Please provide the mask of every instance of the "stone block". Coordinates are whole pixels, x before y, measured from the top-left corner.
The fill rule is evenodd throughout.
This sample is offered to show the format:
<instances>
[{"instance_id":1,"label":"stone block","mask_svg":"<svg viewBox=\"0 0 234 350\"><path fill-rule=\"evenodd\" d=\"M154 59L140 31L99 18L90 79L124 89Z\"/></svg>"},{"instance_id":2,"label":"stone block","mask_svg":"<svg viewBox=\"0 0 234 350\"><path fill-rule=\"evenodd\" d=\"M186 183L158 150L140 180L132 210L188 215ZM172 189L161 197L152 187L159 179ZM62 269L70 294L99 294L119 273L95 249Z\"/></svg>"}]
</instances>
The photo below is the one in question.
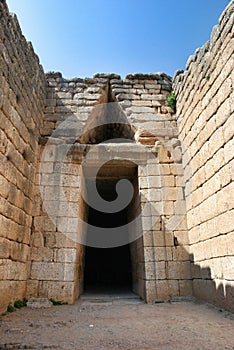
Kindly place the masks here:
<instances>
[{"instance_id":1,"label":"stone block","mask_svg":"<svg viewBox=\"0 0 234 350\"><path fill-rule=\"evenodd\" d=\"M0 293L1 297L0 306L0 312L2 313L6 311L9 303L14 303L14 301L18 299L22 300L25 296L26 294L26 282L24 281L1 280L0 280Z\"/></svg>"},{"instance_id":2,"label":"stone block","mask_svg":"<svg viewBox=\"0 0 234 350\"><path fill-rule=\"evenodd\" d=\"M166 301L170 299L169 292L169 288L168 281L164 280L159 280L158 282L157 280L156 287L157 292L156 297L156 301L160 302L161 301Z\"/></svg>"},{"instance_id":3,"label":"stone block","mask_svg":"<svg viewBox=\"0 0 234 350\"><path fill-rule=\"evenodd\" d=\"M153 245L153 231L146 231L143 233L143 237L144 247L152 247Z\"/></svg>"},{"instance_id":4,"label":"stone block","mask_svg":"<svg viewBox=\"0 0 234 350\"><path fill-rule=\"evenodd\" d=\"M174 187L175 185L175 177L173 175L169 175L169 176L166 175L161 178L162 184L163 186L168 187Z\"/></svg>"},{"instance_id":5,"label":"stone block","mask_svg":"<svg viewBox=\"0 0 234 350\"><path fill-rule=\"evenodd\" d=\"M12 260L16 261L27 262L29 257L30 252L30 248L28 245L16 242L11 242L11 246L10 255Z\"/></svg>"},{"instance_id":6,"label":"stone block","mask_svg":"<svg viewBox=\"0 0 234 350\"><path fill-rule=\"evenodd\" d=\"M179 230L181 231L177 230L179 231L174 231L174 236L177 237L178 244L184 246L188 246L189 244L189 240L188 231L186 230Z\"/></svg>"},{"instance_id":7,"label":"stone block","mask_svg":"<svg viewBox=\"0 0 234 350\"><path fill-rule=\"evenodd\" d=\"M142 225L143 231L151 231L153 228L153 222L151 217L142 217Z\"/></svg>"},{"instance_id":8,"label":"stone block","mask_svg":"<svg viewBox=\"0 0 234 350\"><path fill-rule=\"evenodd\" d=\"M162 191L159 189L155 188L151 188L149 191L149 200L153 202L160 202L162 199Z\"/></svg>"},{"instance_id":9,"label":"stone block","mask_svg":"<svg viewBox=\"0 0 234 350\"><path fill-rule=\"evenodd\" d=\"M172 248L173 256L173 260L176 261L189 261L189 246L177 246Z\"/></svg>"},{"instance_id":10,"label":"stone block","mask_svg":"<svg viewBox=\"0 0 234 350\"><path fill-rule=\"evenodd\" d=\"M166 200L182 200L184 199L184 195L183 191L181 187L178 188L174 187L165 187L163 190L163 199Z\"/></svg>"},{"instance_id":11,"label":"stone block","mask_svg":"<svg viewBox=\"0 0 234 350\"><path fill-rule=\"evenodd\" d=\"M31 251L31 261L44 262L50 262L54 261L54 253L52 249L44 247L40 247L36 248L32 248Z\"/></svg>"},{"instance_id":12,"label":"stone block","mask_svg":"<svg viewBox=\"0 0 234 350\"><path fill-rule=\"evenodd\" d=\"M188 297L193 296L192 283L192 281L190 280L180 280L179 283L179 295L181 296Z\"/></svg>"},{"instance_id":13,"label":"stone block","mask_svg":"<svg viewBox=\"0 0 234 350\"><path fill-rule=\"evenodd\" d=\"M145 299L147 303L154 303L157 298L157 294L156 285L155 281L147 281L146 279L145 284Z\"/></svg>"},{"instance_id":14,"label":"stone block","mask_svg":"<svg viewBox=\"0 0 234 350\"><path fill-rule=\"evenodd\" d=\"M226 163L228 163L232 158L233 160L233 154L234 144L234 140L232 139L228 141L224 146L224 158Z\"/></svg>"},{"instance_id":15,"label":"stone block","mask_svg":"<svg viewBox=\"0 0 234 350\"><path fill-rule=\"evenodd\" d=\"M7 240L8 239L2 238L0 236L0 259L5 259L9 258L11 250L11 241Z\"/></svg>"},{"instance_id":16,"label":"stone block","mask_svg":"<svg viewBox=\"0 0 234 350\"><path fill-rule=\"evenodd\" d=\"M211 251L211 255L210 258L220 257L225 255L226 257L228 248L227 247L226 237L225 235L221 235L213 238L208 241L207 244L209 244L209 247Z\"/></svg>"},{"instance_id":17,"label":"stone block","mask_svg":"<svg viewBox=\"0 0 234 350\"><path fill-rule=\"evenodd\" d=\"M46 232L45 234L44 232L45 242L45 246L51 248L76 248L77 244L77 241L75 236L73 240L68 234L63 234L59 232Z\"/></svg>"},{"instance_id":18,"label":"stone block","mask_svg":"<svg viewBox=\"0 0 234 350\"><path fill-rule=\"evenodd\" d=\"M145 262L144 266L145 272L145 276L146 280L154 280L156 277L156 271L158 271L162 274L163 273L163 269L159 262L159 267L157 262L157 264L154 262ZM164 267L164 275L165 273L165 265ZM159 274L158 272L157 274Z\"/></svg>"},{"instance_id":19,"label":"stone block","mask_svg":"<svg viewBox=\"0 0 234 350\"><path fill-rule=\"evenodd\" d=\"M217 223L218 223L217 229L219 233L224 234L225 234L229 232L233 232L234 230L234 210L231 210L224 213L219 216L218 217Z\"/></svg>"},{"instance_id":20,"label":"stone block","mask_svg":"<svg viewBox=\"0 0 234 350\"><path fill-rule=\"evenodd\" d=\"M163 214L167 216L170 216L174 214L175 210L175 201L171 201L167 200L168 201L164 201L163 210Z\"/></svg>"},{"instance_id":21,"label":"stone block","mask_svg":"<svg viewBox=\"0 0 234 350\"><path fill-rule=\"evenodd\" d=\"M31 269L31 279L46 281L74 281L76 268L74 264L67 263L39 262L32 262Z\"/></svg>"},{"instance_id":22,"label":"stone block","mask_svg":"<svg viewBox=\"0 0 234 350\"><path fill-rule=\"evenodd\" d=\"M234 232L232 232L228 234L226 236L227 254L228 255L234 255Z\"/></svg>"},{"instance_id":23,"label":"stone block","mask_svg":"<svg viewBox=\"0 0 234 350\"><path fill-rule=\"evenodd\" d=\"M137 100L138 101L133 101L132 104L132 106L143 107L152 107L152 101L148 100L147 101Z\"/></svg>"},{"instance_id":24,"label":"stone block","mask_svg":"<svg viewBox=\"0 0 234 350\"><path fill-rule=\"evenodd\" d=\"M155 260L154 250L153 247L146 247L142 248L144 249L144 261L147 262L154 262Z\"/></svg>"},{"instance_id":25,"label":"stone block","mask_svg":"<svg viewBox=\"0 0 234 350\"><path fill-rule=\"evenodd\" d=\"M232 170L232 166L230 165L232 161L231 162L227 164L223 167L220 169L219 173L221 186L224 187L231 182L233 175Z\"/></svg>"},{"instance_id":26,"label":"stone block","mask_svg":"<svg viewBox=\"0 0 234 350\"><path fill-rule=\"evenodd\" d=\"M199 242L196 244L192 244L194 245L190 246L190 252L191 256L195 262L201 261L204 260L206 255L204 249L204 244L203 242Z\"/></svg>"},{"instance_id":27,"label":"stone block","mask_svg":"<svg viewBox=\"0 0 234 350\"><path fill-rule=\"evenodd\" d=\"M225 256L227 257L222 257L221 261L222 267L222 272L223 278L225 278L227 280L233 281L234 277L234 257L232 256Z\"/></svg>"},{"instance_id":28,"label":"stone block","mask_svg":"<svg viewBox=\"0 0 234 350\"><path fill-rule=\"evenodd\" d=\"M172 260L172 252L171 247L154 247L154 257L155 261L159 262L160 261L167 261Z\"/></svg>"},{"instance_id":29,"label":"stone block","mask_svg":"<svg viewBox=\"0 0 234 350\"><path fill-rule=\"evenodd\" d=\"M55 260L57 262L62 262L75 263L76 261L76 251L75 249L61 248L63 249L59 249L56 251Z\"/></svg>"},{"instance_id":30,"label":"stone block","mask_svg":"<svg viewBox=\"0 0 234 350\"><path fill-rule=\"evenodd\" d=\"M26 281L27 279L27 266L25 263L12 261L13 260L4 259L0 259L0 275L2 280L22 281Z\"/></svg>"},{"instance_id":31,"label":"stone block","mask_svg":"<svg viewBox=\"0 0 234 350\"><path fill-rule=\"evenodd\" d=\"M140 100L140 96L135 94L132 94L122 93L120 94L119 94L116 96L118 101L129 100Z\"/></svg>"},{"instance_id":32,"label":"stone block","mask_svg":"<svg viewBox=\"0 0 234 350\"><path fill-rule=\"evenodd\" d=\"M191 279L190 261L184 262L174 262L169 261L167 267L168 265L168 278L173 280L174 279L178 279L176 280L183 279Z\"/></svg>"},{"instance_id":33,"label":"stone block","mask_svg":"<svg viewBox=\"0 0 234 350\"><path fill-rule=\"evenodd\" d=\"M180 296L179 283L180 282L176 280L172 280L168 279L167 281L168 285L168 291L170 298L171 300L171 298Z\"/></svg>"},{"instance_id":34,"label":"stone block","mask_svg":"<svg viewBox=\"0 0 234 350\"><path fill-rule=\"evenodd\" d=\"M7 198L9 193L10 187L9 183L6 178L1 175L0 176L0 183L1 195L3 198Z\"/></svg>"},{"instance_id":35,"label":"stone block","mask_svg":"<svg viewBox=\"0 0 234 350\"><path fill-rule=\"evenodd\" d=\"M149 113L153 113L155 112L154 108L149 107L137 106L131 106L130 108L125 111L132 113L130 114L136 114L134 113L140 114Z\"/></svg>"},{"instance_id":36,"label":"stone block","mask_svg":"<svg viewBox=\"0 0 234 350\"><path fill-rule=\"evenodd\" d=\"M39 281L35 280L30 280L30 278L27 282L27 287L26 298L28 299L32 297L37 297L38 295L38 291Z\"/></svg>"},{"instance_id":37,"label":"stone block","mask_svg":"<svg viewBox=\"0 0 234 350\"><path fill-rule=\"evenodd\" d=\"M46 298L52 298L55 300L57 300L69 303L73 303L75 298L74 291L74 287L75 287L73 282L69 282L63 281L64 282L59 282L41 281L39 287L39 295L40 295Z\"/></svg>"}]
</instances>

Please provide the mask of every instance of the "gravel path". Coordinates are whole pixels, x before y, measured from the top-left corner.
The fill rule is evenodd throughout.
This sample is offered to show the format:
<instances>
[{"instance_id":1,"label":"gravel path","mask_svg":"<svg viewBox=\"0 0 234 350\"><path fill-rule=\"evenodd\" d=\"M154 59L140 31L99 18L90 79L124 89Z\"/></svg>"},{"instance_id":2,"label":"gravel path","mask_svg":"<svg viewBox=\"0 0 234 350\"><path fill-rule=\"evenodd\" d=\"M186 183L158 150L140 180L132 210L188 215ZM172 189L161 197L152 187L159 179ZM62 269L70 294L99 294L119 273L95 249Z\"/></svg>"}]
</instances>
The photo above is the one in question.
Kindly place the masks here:
<instances>
[{"instance_id":1,"label":"gravel path","mask_svg":"<svg viewBox=\"0 0 234 350\"><path fill-rule=\"evenodd\" d=\"M54 306L48 309L36 309L24 308L0 318L0 349L44 349L115 350L119 349L132 350L178 350L215 350L234 349L234 315L205 304L194 302L183 302L148 305L136 300L127 299L111 300L94 300L84 299L73 305Z\"/></svg>"}]
</instances>

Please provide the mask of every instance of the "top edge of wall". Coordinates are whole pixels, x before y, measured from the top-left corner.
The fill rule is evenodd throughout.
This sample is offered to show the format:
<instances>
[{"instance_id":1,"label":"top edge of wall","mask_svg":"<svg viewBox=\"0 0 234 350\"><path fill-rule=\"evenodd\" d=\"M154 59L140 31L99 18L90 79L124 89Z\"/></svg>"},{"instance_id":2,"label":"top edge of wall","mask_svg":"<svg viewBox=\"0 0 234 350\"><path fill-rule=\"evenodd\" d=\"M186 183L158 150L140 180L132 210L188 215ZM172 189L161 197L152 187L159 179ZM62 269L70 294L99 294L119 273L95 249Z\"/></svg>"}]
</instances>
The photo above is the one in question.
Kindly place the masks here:
<instances>
[{"instance_id":1,"label":"top edge of wall","mask_svg":"<svg viewBox=\"0 0 234 350\"><path fill-rule=\"evenodd\" d=\"M1 21L4 26L4 21L6 22L7 20L7 28L12 28L14 32L14 36L15 38L16 36L23 46L25 45L25 50L28 56L29 57L33 57L34 61L40 67L41 73L45 74L44 73L44 69L40 62L39 56L38 56L33 47L33 46L32 42L28 41L23 34L16 14L9 11L9 8L7 3L6 0L0 0L0 9Z\"/></svg>"},{"instance_id":2,"label":"top edge of wall","mask_svg":"<svg viewBox=\"0 0 234 350\"><path fill-rule=\"evenodd\" d=\"M82 82L80 83L87 82L94 83L98 80L105 81L116 81L120 82L127 81L155 81L162 82L163 84L167 83L167 84L171 85L172 81L172 77L162 72L144 74L140 73L129 74L124 78L123 78L119 75L112 73L100 73L94 74L92 78L87 77L85 78L73 77L75 78L64 78L61 72L47 72L46 75L47 80L53 80L67 82Z\"/></svg>"},{"instance_id":3,"label":"top edge of wall","mask_svg":"<svg viewBox=\"0 0 234 350\"><path fill-rule=\"evenodd\" d=\"M177 70L173 78L173 89L177 92L179 84L184 80L188 73L191 69L193 62L199 63L203 60L206 54L207 53L212 50L218 40L223 32L225 32L225 38L232 29L234 21L234 0L232 0L227 6L222 13L217 24L214 26L211 32L210 39L201 47L196 49L194 54L190 56L187 61L185 70Z\"/></svg>"}]
</instances>

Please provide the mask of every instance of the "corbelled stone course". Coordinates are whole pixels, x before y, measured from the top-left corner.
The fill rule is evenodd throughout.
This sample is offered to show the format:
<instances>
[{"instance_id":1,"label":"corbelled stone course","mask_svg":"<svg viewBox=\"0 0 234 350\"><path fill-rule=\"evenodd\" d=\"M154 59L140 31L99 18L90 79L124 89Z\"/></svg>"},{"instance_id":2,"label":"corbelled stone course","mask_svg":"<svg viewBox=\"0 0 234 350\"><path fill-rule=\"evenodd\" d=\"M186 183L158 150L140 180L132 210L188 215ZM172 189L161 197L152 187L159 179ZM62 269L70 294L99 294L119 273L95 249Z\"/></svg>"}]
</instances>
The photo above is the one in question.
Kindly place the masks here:
<instances>
[{"instance_id":1,"label":"corbelled stone course","mask_svg":"<svg viewBox=\"0 0 234 350\"><path fill-rule=\"evenodd\" d=\"M34 196L34 179L37 165L36 156L38 149L38 140L43 120L45 100L45 76L37 56L34 52L31 44L26 41L21 32L16 16L9 13L5 2L0 2L0 9L0 122L0 193L0 234L1 238L0 259L0 310L9 303L17 299L22 299L26 294L30 255L30 238L32 222L32 211Z\"/></svg>"},{"instance_id":2,"label":"corbelled stone course","mask_svg":"<svg viewBox=\"0 0 234 350\"><path fill-rule=\"evenodd\" d=\"M179 130L179 137L183 147L183 162L185 169L185 187L190 248L192 267L193 286L195 295L206 300L228 308L234 311L233 304L234 286L233 282L234 260L234 248L232 240L234 228L233 174L233 164L234 148L233 139L234 133L233 124L234 108L233 97L234 77L233 73L234 65L233 51L234 47L233 27L234 19L234 3L232 0L221 16L218 25L214 27L209 41L188 60L185 72L178 72L174 78L173 87L177 95L177 119Z\"/></svg>"}]
</instances>

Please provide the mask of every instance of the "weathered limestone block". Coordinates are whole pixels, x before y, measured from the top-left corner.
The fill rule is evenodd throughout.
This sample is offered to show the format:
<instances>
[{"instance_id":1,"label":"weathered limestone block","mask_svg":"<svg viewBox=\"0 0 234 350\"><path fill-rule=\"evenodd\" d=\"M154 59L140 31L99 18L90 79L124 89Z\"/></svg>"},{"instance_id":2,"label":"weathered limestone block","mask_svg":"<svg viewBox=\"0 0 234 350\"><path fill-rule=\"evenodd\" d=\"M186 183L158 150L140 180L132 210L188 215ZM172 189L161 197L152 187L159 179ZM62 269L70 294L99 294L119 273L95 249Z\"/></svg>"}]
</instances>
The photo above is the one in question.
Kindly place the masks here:
<instances>
[{"instance_id":1,"label":"weathered limestone block","mask_svg":"<svg viewBox=\"0 0 234 350\"><path fill-rule=\"evenodd\" d=\"M36 247L31 249L31 261L35 261L42 262L46 261L49 262L54 261L54 255L53 250L52 250L48 248L42 247L36 248Z\"/></svg>"},{"instance_id":2,"label":"weathered limestone block","mask_svg":"<svg viewBox=\"0 0 234 350\"><path fill-rule=\"evenodd\" d=\"M163 176L161 179L161 183L162 181L163 186L168 187L175 187L175 177L172 175L165 175L167 176Z\"/></svg>"},{"instance_id":3,"label":"weathered limestone block","mask_svg":"<svg viewBox=\"0 0 234 350\"><path fill-rule=\"evenodd\" d=\"M120 94L119 94L116 96L118 101L129 100L140 100L140 96L135 94L125 94L127 93L123 94L124 93Z\"/></svg>"},{"instance_id":4,"label":"weathered limestone block","mask_svg":"<svg viewBox=\"0 0 234 350\"><path fill-rule=\"evenodd\" d=\"M157 282L156 289L157 287L157 292L155 293L155 297L154 302L155 300L160 301L166 301L170 299L169 292L169 285L167 280L160 280Z\"/></svg>"},{"instance_id":5,"label":"weathered limestone block","mask_svg":"<svg viewBox=\"0 0 234 350\"><path fill-rule=\"evenodd\" d=\"M175 201L165 201L163 207L163 214L167 216L170 216L174 214L175 210Z\"/></svg>"},{"instance_id":6,"label":"weathered limestone block","mask_svg":"<svg viewBox=\"0 0 234 350\"><path fill-rule=\"evenodd\" d=\"M155 260L158 261L171 261L172 259L172 251L171 247L156 247L154 248Z\"/></svg>"},{"instance_id":7,"label":"weathered limestone block","mask_svg":"<svg viewBox=\"0 0 234 350\"><path fill-rule=\"evenodd\" d=\"M163 197L162 191L161 189L155 188L151 188L149 191L149 196L148 196L150 201L154 202L158 202L162 200L162 195Z\"/></svg>"},{"instance_id":8,"label":"weathered limestone block","mask_svg":"<svg viewBox=\"0 0 234 350\"><path fill-rule=\"evenodd\" d=\"M148 108L152 107L152 101L146 101L138 100L136 101L132 101L132 103L129 107L133 106L134 107L150 107ZM129 108L129 110L132 110L132 108Z\"/></svg>"},{"instance_id":9,"label":"weathered limestone block","mask_svg":"<svg viewBox=\"0 0 234 350\"><path fill-rule=\"evenodd\" d=\"M160 265L160 263L150 262L145 262L144 266L145 270L145 278L148 280L155 280L156 274L157 272L158 274L158 279L161 275L162 280L163 278L163 274L165 274L165 262L164 264L164 268L163 270L163 266ZM158 265L159 264L159 267Z\"/></svg>"},{"instance_id":10,"label":"weathered limestone block","mask_svg":"<svg viewBox=\"0 0 234 350\"><path fill-rule=\"evenodd\" d=\"M176 261L189 261L189 246L176 246L178 247L173 247L172 250L173 260Z\"/></svg>"},{"instance_id":11,"label":"weathered limestone block","mask_svg":"<svg viewBox=\"0 0 234 350\"><path fill-rule=\"evenodd\" d=\"M191 279L190 261L182 262L173 262L169 261L167 267L168 265L168 278L174 280L172 279L176 279L178 280L183 278L186 279Z\"/></svg>"},{"instance_id":12,"label":"weathered limestone block","mask_svg":"<svg viewBox=\"0 0 234 350\"><path fill-rule=\"evenodd\" d=\"M3 281L6 280L25 281L27 280L27 265L24 263L7 259L0 259L0 274Z\"/></svg>"},{"instance_id":13,"label":"weathered limestone block","mask_svg":"<svg viewBox=\"0 0 234 350\"><path fill-rule=\"evenodd\" d=\"M177 280L172 280L174 279L170 280L170 279L167 281L168 285L169 299L173 299L173 297L177 297L180 296L179 285L179 281Z\"/></svg>"},{"instance_id":14,"label":"weathered limestone block","mask_svg":"<svg viewBox=\"0 0 234 350\"><path fill-rule=\"evenodd\" d=\"M64 248L62 249L58 249L56 252L55 257L55 261L58 262L62 262L75 263L76 261L76 249L70 249Z\"/></svg>"},{"instance_id":15,"label":"weathered limestone block","mask_svg":"<svg viewBox=\"0 0 234 350\"><path fill-rule=\"evenodd\" d=\"M173 246L174 245L174 241L173 234L170 232L157 231L153 231L151 232L143 235L144 243L145 247L146 246L165 247Z\"/></svg>"},{"instance_id":16,"label":"weathered limestone block","mask_svg":"<svg viewBox=\"0 0 234 350\"><path fill-rule=\"evenodd\" d=\"M26 290L26 281L22 281L18 280L17 281L7 280L0 280L0 293L1 297L0 312L2 313L6 311L7 307L10 302L12 303L16 300L18 299L22 300L24 298Z\"/></svg>"},{"instance_id":17,"label":"weathered limestone block","mask_svg":"<svg viewBox=\"0 0 234 350\"><path fill-rule=\"evenodd\" d=\"M46 298L52 298L55 300L63 301L64 302L73 303L74 301L74 283L72 282L56 282L44 281L39 283L39 295L40 295Z\"/></svg>"},{"instance_id":18,"label":"weathered limestone block","mask_svg":"<svg viewBox=\"0 0 234 350\"><path fill-rule=\"evenodd\" d=\"M189 252L189 242L188 231L186 230L182 230L178 231L174 231L174 236L177 237L178 244L183 246L187 246L186 250Z\"/></svg>"},{"instance_id":19,"label":"weathered limestone block","mask_svg":"<svg viewBox=\"0 0 234 350\"><path fill-rule=\"evenodd\" d=\"M193 296L192 283L192 281L190 280L180 280L179 283L179 295L182 296L188 297L189 296Z\"/></svg>"},{"instance_id":20,"label":"weathered limestone block","mask_svg":"<svg viewBox=\"0 0 234 350\"><path fill-rule=\"evenodd\" d=\"M184 196L182 188L170 187L165 187L163 190L163 199L166 200L175 200L173 201L179 200L183 200L184 198Z\"/></svg>"},{"instance_id":21,"label":"weathered limestone block","mask_svg":"<svg viewBox=\"0 0 234 350\"><path fill-rule=\"evenodd\" d=\"M11 242L11 248L10 253L11 259L15 260L13 261L27 262L29 257L30 249L28 245L19 243L17 242Z\"/></svg>"},{"instance_id":22,"label":"weathered limestone block","mask_svg":"<svg viewBox=\"0 0 234 350\"><path fill-rule=\"evenodd\" d=\"M30 278L27 282L27 286L26 297L28 299L32 297L36 297L38 296L38 292L39 282L38 280L30 280Z\"/></svg>"},{"instance_id":23,"label":"weathered limestone block","mask_svg":"<svg viewBox=\"0 0 234 350\"><path fill-rule=\"evenodd\" d=\"M74 280L75 271L74 264L66 263L56 263L50 262L52 263L40 262L32 262L31 269L31 278L34 279L42 280L47 281L74 281Z\"/></svg>"},{"instance_id":24,"label":"weathered limestone block","mask_svg":"<svg viewBox=\"0 0 234 350\"><path fill-rule=\"evenodd\" d=\"M224 213L217 217L217 231L222 234L227 234L225 233L233 232L234 230L234 210L231 210Z\"/></svg>"},{"instance_id":25,"label":"weathered limestone block","mask_svg":"<svg viewBox=\"0 0 234 350\"><path fill-rule=\"evenodd\" d=\"M128 112L132 114L133 113L141 114L148 113L154 113L154 108L149 107L145 107L141 106L142 107L135 106L131 106L131 107L126 109L126 112Z\"/></svg>"},{"instance_id":26,"label":"weathered limestone block","mask_svg":"<svg viewBox=\"0 0 234 350\"><path fill-rule=\"evenodd\" d=\"M9 240L2 238L0 238L0 259L5 259L9 258L11 249L11 242Z\"/></svg>"}]
</instances>

